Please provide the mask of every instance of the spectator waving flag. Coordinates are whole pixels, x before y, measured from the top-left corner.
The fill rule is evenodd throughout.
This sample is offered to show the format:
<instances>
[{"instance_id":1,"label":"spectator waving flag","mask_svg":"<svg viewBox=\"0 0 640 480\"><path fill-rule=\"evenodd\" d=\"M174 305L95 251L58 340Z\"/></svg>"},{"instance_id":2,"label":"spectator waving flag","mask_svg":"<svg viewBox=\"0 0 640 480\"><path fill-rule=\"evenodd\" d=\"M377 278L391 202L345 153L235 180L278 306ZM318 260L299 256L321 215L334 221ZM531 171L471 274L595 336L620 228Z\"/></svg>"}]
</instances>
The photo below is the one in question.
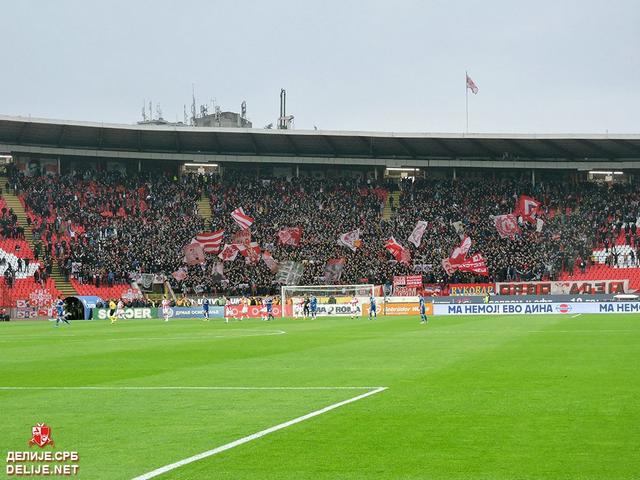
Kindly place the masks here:
<instances>
[{"instance_id":1,"label":"spectator waving flag","mask_svg":"<svg viewBox=\"0 0 640 480\"><path fill-rule=\"evenodd\" d=\"M241 229L248 229L254 222L254 218L251 217L245 214L244 209L240 207L232 211L231 215L235 222L239 225Z\"/></svg>"},{"instance_id":2,"label":"spectator waving flag","mask_svg":"<svg viewBox=\"0 0 640 480\"><path fill-rule=\"evenodd\" d=\"M468 89L472 91L473 94L477 94L479 90L475 83L467 73L466 76L466 84Z\"/></svg>"},{"instance_id":3,"label":"spectator waving flag","mask_svg":"<svg viewBox=\"0 0 640 480\"><path fill-rule=\"evenodd\" d=\"M277 273L279 266L277 261L273 258L272 254L268 251L264 251L262 254L262 259L272 273Z\"/></svg>"},{"instance_id":4,"label":"spectator waving flag","mask_svg":"<svg viewBox=\"0 0 640 480\"><path fill-rule=\"evenodd\" d=\"M409 237L408 236L408 241L412 243L417 248L420 246L423 235L428 225L427 221L418 221L413 231Z\"/></svg>"},{"instance_id":5,"label":"spectator waving flag","mask_svg":"<svg viewBox=\"0 0 640 480\"><path fill-rule=\"evenodd\" d=\"M203 249L205 253L217 254L220 250L223 238L224 230L219 230L215 232L203 232L195 236L195 240L199 243L203 245Z\"/></svg>"},{"instance_id":6,"label":"spectator waving flag","mask_svg":"<svg viewBox=\"0 0 640 480\"><path fill-rule=\"evenodd\" d=\"M522 216L523 220L524 220L534 225L536 224L536 215L538 215L540 206L543 205L539 201L532 197L524 195L520 195L514 214L517 216Z\"/></svg>"},{"instance_id":7,"label":"spectator waving flag","mask_svg":"<svg viewBox=\"0 0 640 480\"><path fill-rule=\"evenodd\" d=\"M286 227L281 229L278 233L278 238L281 244L286 245L294 246L298 246L300 243L302 232L302 227Z\"/></svg>"},{"instance_id":8,"label":"spectator waving flag","mask_svg":"<svg viewBox=\"0 0 640 480\"><path fill-rule=\"evenodd\" d=\"M507 214L503 215L494 216L493 219L494 225L499 234L501 238L509 238L513 239L517 234L521 233L521 230L518 224L517 217L513 214Z\"/></svg>"},{"instance_id":9,"label":"spectator waving flag","mask_svg":"<svg viewBox=\"0 0 640 480\"><path fill-rule=\"evenodd\" d=\"M203 247L200 243L193 241L193 242L185 246L183 250L184 257L183 260L187 265L195 265L205 263L205 258L204 254Z\"/></svg>"},{"instance_id":10,"label":"spectator waving flag","mask_svg":"<svg viewBox=\"0 0 640 480\"><path fill-rule=\"evenodd\" d=\"M488 276L488 270L485 259L482 254L478 253L466 259L462 263L455 265L458 270L464 272L469 272L478 274L482 276Z\"/></svg>"},{"instance_id":11,"label":"spectator waving flag","mask_svg":"<svg viewBox=\"0 0 640 480\"><path fill-rule=\"evenodd\" d=\"M235 245L241 255L245 257L246 263L249 263L253 264L258 263L261 257L261 250L257 242L252 242L248 245Z\"/></svg>"},{"instance_id":12,"label":"spectator waving flag","mask_svg":"<svg viewBox=\"0 0 640 480\"><path fill-rule=\"evenodd\" d=\"M469 250L472 242L469 236L464 236L464 237L460 245L454 249L449 258L449 262L453 265L461 263L464 261Z\"/></svg>"},{"instance_id":13,"label":"spectator waving flag","mask_svg":"<svg viewBox=\"0 0 640 480\"><path fill-rule=\"evenodd\" d=\"M390 237L385 243L385 249L389 251L396 260L401 263L409 263L410 259L410 252L397 242L394 237Z\"/></svg>"},{"instance_id":14,"label":"spectator waving flag","mask_svg":"<svg viewBox=\"0 0 640 480\"><path fill-rule=\"evenodd\" d=\"M357 229L352 231L341 234L338 238L337 243L350 249L355 252L358 246L359 240L360 231L361 230Z\"/></svg>"},{"instance_id":15,"label":"spectator waving flag","mask_svg":"<svg viewBox=\"0 0 640 480\"><path fill-rule=\"evenodd\" d=\"M218 256L223 262L232 261L237 257L238 253L238 247L234 244L226 244Z\"/></svg>"}]
</instances>

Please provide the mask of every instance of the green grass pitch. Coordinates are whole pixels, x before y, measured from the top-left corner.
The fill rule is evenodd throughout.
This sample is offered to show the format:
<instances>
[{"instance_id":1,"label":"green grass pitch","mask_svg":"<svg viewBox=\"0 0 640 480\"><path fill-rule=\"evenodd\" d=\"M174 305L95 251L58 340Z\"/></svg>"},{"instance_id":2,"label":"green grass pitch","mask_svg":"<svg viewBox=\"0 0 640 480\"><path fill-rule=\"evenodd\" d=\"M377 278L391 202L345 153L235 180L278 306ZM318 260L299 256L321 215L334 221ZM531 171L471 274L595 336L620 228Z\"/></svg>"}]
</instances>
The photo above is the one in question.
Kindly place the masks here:
<instances>
[{"instance_id":1,"label":"green grass pitch","mask_svg":"<svg viewBox=\"0 0 640 480\"><path fill-rule=\"evenodd\" d=\"M221 320L121 321L112 326L107 321L77 322L55 328L48 322L15 322L0 324L0 443L3 457L1 477L6 475L4 461L8 450L27 451L32 426L41 421L51 426L56 450L77 450L80 455L80 479L129 479L366 392L358 389L257 389L253 387L385 387L389 389L156 477L162 479L492 479L640 479L640 316L632 315L434 317L426 327L414 317L382 317L375 321L348 318L280 319L269 323L253 320L224 324ZM170 389L118 389L122 387L246 386L248 390ZM106 387L102 389L9 389L5 387Z\"/></svg>"}]
</instances>

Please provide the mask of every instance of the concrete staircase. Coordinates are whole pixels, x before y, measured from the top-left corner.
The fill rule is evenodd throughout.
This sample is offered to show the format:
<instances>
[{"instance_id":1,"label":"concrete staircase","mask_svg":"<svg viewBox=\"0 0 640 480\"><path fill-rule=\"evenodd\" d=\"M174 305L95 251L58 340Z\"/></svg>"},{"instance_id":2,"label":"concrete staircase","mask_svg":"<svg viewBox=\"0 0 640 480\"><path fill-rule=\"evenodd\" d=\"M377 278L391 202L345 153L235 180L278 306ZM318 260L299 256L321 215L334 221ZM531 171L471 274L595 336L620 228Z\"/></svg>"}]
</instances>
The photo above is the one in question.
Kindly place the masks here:
<instances>
[{"instance_id":1,"label":"concrete staircase","mask_svg":"<svg viewBox=\"0 0 640 480\"><path fill-rule=\"evenodd\" d=\"M391 219L393 215L391 207L391 200L397 209L399 204L399 200L401 193L400 191L395 191L390 193L385 204L383 211L383 218L386 222Z\"/></svg>"},{"instance_id":2,"label":"concrete staircase","mask_svg":"<svg viewBox=\"0 0 640 480\"><path fill-rule=\"evenodd\" d=\"M2 195L8 208L12 209L17 217L19 225L24 228L25 234L25 239L33 251L35 245L32 227L28 224L26 212L19 199L14 193L12 189L5 188L8 178L4 175L0 177L0 186L2 186ZM65 296L72 296L77 294L71 283L65 280L55 260L53 260L51 277L54 281L58 290Z\"/></svg>"},{"instance_id":3,"label":"concrete staircase","mask_svg":"<svg viewBox=\"0 0 640 480\"><path fill-rule=\"evenodd\" d=\"M203 194L200 199L197 203L199 215L205 220L206 229L211 225L212 215L211 205L208 196L205 194Z\"/></svg>"}]
</instances>

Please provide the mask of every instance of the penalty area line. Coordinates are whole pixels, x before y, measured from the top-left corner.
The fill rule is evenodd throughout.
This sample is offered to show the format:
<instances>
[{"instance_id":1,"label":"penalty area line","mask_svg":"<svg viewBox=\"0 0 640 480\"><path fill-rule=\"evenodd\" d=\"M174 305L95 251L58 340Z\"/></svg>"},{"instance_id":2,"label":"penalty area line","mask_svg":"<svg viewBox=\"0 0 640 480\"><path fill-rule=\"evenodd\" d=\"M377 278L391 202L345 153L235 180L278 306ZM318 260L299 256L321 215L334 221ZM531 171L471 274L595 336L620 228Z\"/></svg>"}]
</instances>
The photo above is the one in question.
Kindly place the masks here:
<instances>
[{"instance_id":1,"label":"penalty area line","mask_svg":"<svg viewBox=\"0 0 640 480\"><path fill-rule=\"evenodd\" d=\"M323 408L293 419L268 428L215 448L156 469L147 473L135 477L131 480L148 480L154 478L183 466L215 455L252 441L263 437L267 435L318 416L343 406L363 399L381 392L385 391L388 387L378 387L367 392L333 404Z\"/></svg>"}]
</instances>

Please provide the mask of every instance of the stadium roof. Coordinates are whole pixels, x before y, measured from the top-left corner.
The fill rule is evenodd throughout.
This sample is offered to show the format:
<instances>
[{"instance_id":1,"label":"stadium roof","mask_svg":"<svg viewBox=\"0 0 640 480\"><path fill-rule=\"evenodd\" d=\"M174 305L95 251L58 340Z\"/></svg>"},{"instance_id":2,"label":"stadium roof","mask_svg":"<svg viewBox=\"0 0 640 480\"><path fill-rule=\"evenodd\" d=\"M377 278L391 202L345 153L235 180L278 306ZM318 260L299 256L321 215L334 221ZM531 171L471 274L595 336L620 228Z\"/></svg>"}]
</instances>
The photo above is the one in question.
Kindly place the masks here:
<instances>
[{"instance_id":1,"label":"stadium roof","mask_svg":"<svg viewBox=\"0 0 640 480\"><path fill-rule=\"evenodd\" d=\"M0 148L8 152L24 152L130 158L196 159L202 157L231 156L235 158L250 156L259 162L257 157L288 158L293 163L306 157L335 160L318 163L346 163L352 159L364 159L356 163L367 164L367 160L411 160L408 164L419 165L416 161L437 159L499 161L526 161L597 162L608 161L629 163L629 167L638 168L640 159L640 134L493 134L417 133L283 130L170 126L126 125L17 117L0 115ZM372 165L385 162L372 161Z\"/></svg>"}]
</instances>

